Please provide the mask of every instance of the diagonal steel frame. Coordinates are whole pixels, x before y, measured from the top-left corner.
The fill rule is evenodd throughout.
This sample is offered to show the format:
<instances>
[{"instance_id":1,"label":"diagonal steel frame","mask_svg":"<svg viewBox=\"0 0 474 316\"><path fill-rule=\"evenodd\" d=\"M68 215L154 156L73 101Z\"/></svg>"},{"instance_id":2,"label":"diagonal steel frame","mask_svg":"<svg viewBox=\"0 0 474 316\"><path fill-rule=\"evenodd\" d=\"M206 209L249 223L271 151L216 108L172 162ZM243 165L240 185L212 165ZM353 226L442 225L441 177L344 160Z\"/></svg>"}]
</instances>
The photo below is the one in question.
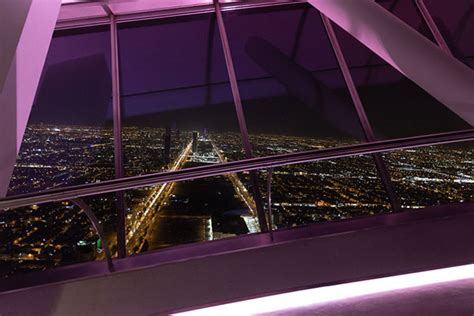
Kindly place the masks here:
<instances>
[{"instance_id":1,"label":"diagonal steel frame","mask_svg":"<svg viewBox=\"0 0 474 316\"><path fill-rule=\"evenodd\" d=\"M233 97L240 130L241 132L246 158L251 158L253 157L251 145L249 139L247 126L243 109L239 90L235 72L234 65L222 14L219 0L214 0L215 11L223 50ZM257 212L260 228L262 232L268 231L268 226L264 210L261 193L258 184L258 174L255 172L250 172L250 179L252 187L252 193L256 204Z\"/></svg>"},{"instance_id":2,"label":"diagonal steel frame","mask_svg":"<svg viewBox=\"0 0 474 316\"><path fill-rule=\"evenodd\" d=\"M334 51L341 70L346 84L348 88L355 108L367 141L372 142L376 140L374 133L369 121L356 87L338 41L330 20L324 15L320 13L324 25L331 44ZM395 211L399 211L401 207L400 202L395 190L388 170L383 160L382 155L378 153L371 154L372 155L378 172L388 196L389 201L393 210Z\"/></svg>"}]
</instances>

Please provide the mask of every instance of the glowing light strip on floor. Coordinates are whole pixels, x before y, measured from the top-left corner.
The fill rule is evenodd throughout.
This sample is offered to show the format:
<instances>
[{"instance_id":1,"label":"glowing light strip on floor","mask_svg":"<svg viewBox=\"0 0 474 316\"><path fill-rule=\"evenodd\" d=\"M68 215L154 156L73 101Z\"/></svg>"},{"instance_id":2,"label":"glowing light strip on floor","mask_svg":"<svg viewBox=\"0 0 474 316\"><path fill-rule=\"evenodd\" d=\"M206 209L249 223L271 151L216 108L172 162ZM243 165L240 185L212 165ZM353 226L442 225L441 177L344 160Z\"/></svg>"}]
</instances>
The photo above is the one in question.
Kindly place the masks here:
<instances>
[{"instance_id":1,"label":"glowing light strip on floor","mask_svg":"<svg viewBox=\"0 0 474 316\"><path fill-rule=\"evenodd\" d=\"M474 278L474 264L460 266L395 276L349 283L292 292L253 299L195 310L174 314L172 315L189 316L198 316L202 315L209 316L255 315L280 311L308 306L367 295L411 288L445 282Z\"/></svg>"}]
</instances>

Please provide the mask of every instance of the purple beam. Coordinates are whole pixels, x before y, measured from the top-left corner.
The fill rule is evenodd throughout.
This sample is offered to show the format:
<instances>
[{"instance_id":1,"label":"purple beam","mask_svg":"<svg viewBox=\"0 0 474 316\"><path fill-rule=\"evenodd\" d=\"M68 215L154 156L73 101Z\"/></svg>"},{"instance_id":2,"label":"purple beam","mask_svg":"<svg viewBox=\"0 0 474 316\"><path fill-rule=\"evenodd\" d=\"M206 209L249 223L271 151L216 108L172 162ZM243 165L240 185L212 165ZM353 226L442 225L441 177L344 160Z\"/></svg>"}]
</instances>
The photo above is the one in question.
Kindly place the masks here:
<instances>
[{"instance_id":1,"label":"purple beam","mask_svg":"<svg viewBox=\"0 0 474 316\"><path fill-rule=\"evenodd\" d=\"M230 83L240 129L242 137L246 158L253 158L251 145L249 140L247 127L238 86L230 48L228 41L227 34L220 7L219 0L214 0L216 16L226 63ZM253 195L256 205L258 218L261 231L264 232L268 231L268 227L263 207L262 199L258 184L258 176L255 172L251 172L250 175L252 186Z\"/></svg>"},{"instance_id":2,"label":"purple beam","mask_svg":"<svg viewBox=\"0 0 474 316\"><path fill-rule=\"evenodd\" d=\"M112 91L113 113L114 150L114 158L115 178L118 179L123 178L124 174L123 161L122 130L121 108L120 97L119 59L117 25L115 16L108 6L104 3L103 7L109 16L110 22L111 44L111 61ZM126 207L125 202L125 196L124 191L116 191L117 225L117 246L118 258L127 257L125 229L125 211Z\"/></svg>"},{"instance_id":3,"label":"purple beam","mask_svg":"<svg viewBox=\"0 0 474 316\"><path fill-rule=\"evenodd\" d=\"M371 126L360 98L349 69L330 21L325 15L321 13L321 17L340 67L345 81L348 88L367 141L372 142L376 140ZM388 196L391 206L394 211L399 211L401 207L399 199L392 184L389 172L383 160L382 155L377 153L372 154L376 167Z\"/></svg>"},{"instance_id":4,"label":"purple beam","mask_svg":"<svg viewBox=\"0 0 474 316\"><path fill-rule=\"evenodd\" d=\"M437 26L423 0L415 0L415 3L419 11L430 30L433 36L440 47L448 54L452 56L452 53L450 49L439 30Z\"/></svg>"},{"instance_id":5,"label":"purple beam","mask_svg":"<svg viewBox=\"0 0 474 316\"><path fill-rule=\"evenodd\" d=\"M0 112L0 197L4 197L8 190L10 180L21 144L37 89L60 8L60 0L43 1L39 0L15 0L1 2L0 15Z\"/></svg>"},{"instance_id":6,"label":"purple beam","mask_svg":"<svg viewBox=\"0 0 474 316\"><path fill-rule=\"evenodd\" d=\"M423 89L467 122L474 126L474 71L459 61L446 53L440 48L372 0L349 1L345 0L308 0L309 3L396 69Z\"/></svg>"}]
</instances>

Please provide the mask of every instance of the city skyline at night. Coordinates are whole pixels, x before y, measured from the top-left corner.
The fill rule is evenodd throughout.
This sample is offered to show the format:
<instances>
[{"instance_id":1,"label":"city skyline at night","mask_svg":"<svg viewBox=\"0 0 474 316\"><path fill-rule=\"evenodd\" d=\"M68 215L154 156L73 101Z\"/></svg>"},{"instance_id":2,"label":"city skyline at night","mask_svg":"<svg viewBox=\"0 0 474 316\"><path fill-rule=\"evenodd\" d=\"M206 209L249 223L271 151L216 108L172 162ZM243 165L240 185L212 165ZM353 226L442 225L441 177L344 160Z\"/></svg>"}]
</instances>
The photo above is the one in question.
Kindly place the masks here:
<instances>
[{"instance_id":1,"label":"city skyline at night","mask_svg":"<svg viewBox=\"0 0 474 316\"><path fill-rule=\"evenodd\" d=\"M204 179L184 181L126 191L127 219L127 249L131 254L193 242L199 242L259 231L249 174L245 172ZM276 229L391 212L390 206L371 156L356 156L332 160L279 167L274 170L272 184L272 221ZM28 129L10 186L10 195L112 179L114 178L112 129L108 128L38 124L31 124ZM0 221L4 240L8 240L2 250L4 261L3 275L103 258L96 244L98 239L86 217L69 202L32 206L3 212ZM403 208L417 208L453 202L472 201L474 197L472 167L472 146L468 144L429 147L385 153L384 157ZM193 131L135 126L123 128L124 169L127 176L187 168L211 163L244 159L240 133L201 130L193 140ZM264 156L353 144L353 140L258 134L250 137L254 155ZM114 194L106 194L86 199L104 227L112 252L116 252L116 238L115 231L117 218ZM258 172L258 183L266 210L266 169ZM166 163L162 155L169 140L170 163Z\"/></svg>"},{"instance_id":2,"label":"city skyline at night","mask_svg":"<svg viewBox=\"0 0 474 316\"><path fill-rule=\"evenodd\" d=\"M359 314L364 316L469 314L474 308L474 251L474 89L474 0L441 1L437 0L163 0L16 0L14 5L2 5L0 69L0 315L206 315L210 314L267 315Z\"/></svg>"}]
</instances>

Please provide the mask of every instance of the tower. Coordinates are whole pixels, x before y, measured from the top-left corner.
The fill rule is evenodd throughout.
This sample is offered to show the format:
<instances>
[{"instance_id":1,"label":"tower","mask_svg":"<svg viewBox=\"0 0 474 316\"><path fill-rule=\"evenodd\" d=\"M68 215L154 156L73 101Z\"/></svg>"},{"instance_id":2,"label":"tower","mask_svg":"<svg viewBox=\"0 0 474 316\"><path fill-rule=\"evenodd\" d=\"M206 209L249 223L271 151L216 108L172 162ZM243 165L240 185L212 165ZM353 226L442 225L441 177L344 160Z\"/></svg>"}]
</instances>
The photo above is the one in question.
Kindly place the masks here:
<instances>
[{"instance_id":1,"label":"tower","mask_svg":"<svg viewBox=\"0 0 474 316\"><path fill-rule=\"evenodd\" d=\"M163 137L164 144L163 148L163 160L166 164L170 163L170 159L171 141L171 128L168 126L166 129L165 133Z\"/></svg>"},{"instance_id":2,"label":"tower","mask_svg":"<svg viewBox=\"0 0 474 316\"><path fill-rule=\"evenodd\" d=\"M194 154L197 150L198 134L198 132L197 131L193 131L192 150Z\"/></svg>"}]
</instances>

